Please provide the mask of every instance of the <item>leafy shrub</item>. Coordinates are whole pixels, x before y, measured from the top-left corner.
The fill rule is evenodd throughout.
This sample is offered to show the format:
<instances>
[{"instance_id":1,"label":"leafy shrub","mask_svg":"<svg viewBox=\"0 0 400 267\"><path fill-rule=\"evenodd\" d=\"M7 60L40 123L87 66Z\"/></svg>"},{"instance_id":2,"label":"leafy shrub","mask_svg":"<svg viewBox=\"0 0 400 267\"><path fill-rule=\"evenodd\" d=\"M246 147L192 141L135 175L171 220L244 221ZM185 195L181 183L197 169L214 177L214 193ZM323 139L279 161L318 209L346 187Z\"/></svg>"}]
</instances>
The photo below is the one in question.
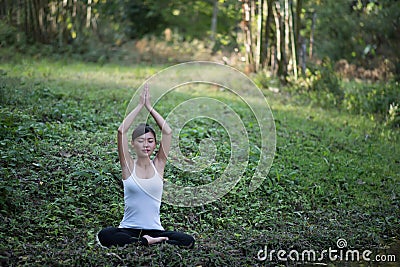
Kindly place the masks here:
<instances>
[{"instance_id":1,"label":"leafy shrub","mask_svg":"<svg viewBox=\"0 0 400 267\"><path fill-rule=\"evenodd\" d=\"M338 77L329 61L325 61L322 65L308 68L305 76L294 82L292 87L286 89L295 96L302 96L306 99L323 107L334 107L345 110L353 114L364 115L368 116L372 119L381 121L387 126L394 128L399 127L400 115L400 89L399 82L394 80L388 82L366 83L368 82L358 83L356 82L342 83L341 79Z\"/></svg>"},{"instance_id":2,"label":"leafy shrub","mask_svg":"<svg viewBox=\"0 0 400 267\"><path fill-rule=\"evenodd\" d=\"M254 82L258 87L263 88L267 88L271 87L271 84L275 82L271 76L266 70L259 72L254 75L251 77Z\"/></svg>"},{"instance_id":3,"label":"leafy shrub","mask_svg":"<svg viewBox=\"0 0 400 267\"><path fill-rule=\"evenodd\" d=\"M391 104L390 105L389 110L386 119L386 125L387 125L394 128L395 127L399 128L400 126L400 108L399 104L393 104L395 103Z\"/></svg>"},{"instance_id":4,"label":"leafy shrub","mask_svg":"<svg viewBox=\"0 0 400 267\"><path fill-rule=\"evenodd\" d=\"M335 106L339 106L343 98L344 94L341 88L341 81L335 72L331 63L329 59L325 59L321 65L312 66L307 69L306 76L301 78L297 81L295 83L293 88L295 93L304 94L310 98L312 102L313 102L324 107Z\"/></svg>"},{"instance_id":5,"label":"leafy shrub","mask_svg":"<svg viewBox=\"0 0 400 267\"><path fill-rule=\"evenodd\" d=\"M13 45L14 44L17 42L17 30L13 27L7 24L2 21L0 21L0 47Z\"/></svg>"},{"instance_id":6,"label":"leafy shrub","mask_svg":"<svg viewBox=\"0 0 400 267\"><path fill-rule=\"evenodd\" d=\"M378 116L382 119L386 119L386 125L394 126L395 127L399 125L399 118L400 88L398 82L392 82L386 83L379 83L367 85L365 83L361 85L356 84L346 89L343 104L344 109L345 109L352 113L366 115Z\"/></svg>"}]
</instances>

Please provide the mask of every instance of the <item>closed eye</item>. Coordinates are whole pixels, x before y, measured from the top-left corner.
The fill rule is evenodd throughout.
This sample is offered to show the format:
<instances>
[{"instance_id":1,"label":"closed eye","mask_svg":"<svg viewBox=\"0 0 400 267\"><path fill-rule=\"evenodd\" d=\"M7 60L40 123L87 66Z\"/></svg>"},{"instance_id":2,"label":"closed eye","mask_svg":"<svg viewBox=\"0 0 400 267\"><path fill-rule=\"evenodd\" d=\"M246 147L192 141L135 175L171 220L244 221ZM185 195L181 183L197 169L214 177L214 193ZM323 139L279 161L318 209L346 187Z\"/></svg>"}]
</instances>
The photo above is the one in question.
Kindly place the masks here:
<instances>
[{"instance_id":1,"label":"closed eye","mask_svg":"<svg viewBox=\"0 0 400 267\"><path fill-rule=\"evenodd\" d=\"M150 138L148 139L147 140L148 143L153 143L154 141L154 139L152 138ZM138 144L139 143L142 143L146 140L144 139L137 139Z\"/></svg>"}]
</instances>

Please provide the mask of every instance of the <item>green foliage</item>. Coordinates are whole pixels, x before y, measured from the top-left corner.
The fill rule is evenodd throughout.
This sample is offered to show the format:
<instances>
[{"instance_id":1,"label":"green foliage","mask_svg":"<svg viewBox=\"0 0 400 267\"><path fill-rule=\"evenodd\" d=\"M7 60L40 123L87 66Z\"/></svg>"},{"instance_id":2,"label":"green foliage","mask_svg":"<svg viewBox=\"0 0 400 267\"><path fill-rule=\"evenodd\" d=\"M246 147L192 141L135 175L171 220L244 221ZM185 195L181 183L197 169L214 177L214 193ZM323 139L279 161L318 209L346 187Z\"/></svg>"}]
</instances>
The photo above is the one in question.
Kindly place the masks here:
<instances>
[{"instance_id":1,"label":"green foliage","mask_svg":"<svg viewBox=\"0 0 400 267\"><path fill-rule=\"evenodd\" d=\"M25 44L31 45L33 40L38 43L52 45L56 53L62 53L66 50L72 50L84 55L81 50L88 50L94 53L102 53L101 45L111 45L118 46L130 40L137 40L148 36L165 37L164 32L167 29L171 30L178 42L198 40L210 42L210 33L214 2L210 1L186 0L173 1L157 0L135 1L124 0L110 1L92 1L90 7L84 2L66 2L60 1L51 1L48 5L40 2L37 9L29 5L20 7L14 2L7 3L10 9L10 15L0 14L0 35L1 45L9 47L15 43L17 38L17 30L12 25L25 31L27 38L18 33L18 42ZM214 39L215 43L210 44L215 52L226 46L237 47L237 34L238 28L237 24L240 19L240 2L233 0L218 1L217 27ZM25 14L32 13L33 19L28 19ZM87 14L91 14L91 21L86 20ZM14 11L21 8L20 13ZM91 43L97 43L96 48ZM28 46L22 48L29 50ZM16 25L18 20L21 25ZM39 30L38 24L42 25Z\"/></svg>"},{"instance_id":2,"label":"green foliage","mask_svg":"<svg viewBox=\"0 0 400 267\"><path fill-rule=\"evenodd\" d=\"M25 41L25 34L19 31L14 27L13 27L1 20L0 21L0 47L15 46L19 46L19 45L24 43Z\"/></svg>"},{"instance_id":3,"label":"green foliage","mask_svg":"<svg viewBox=\"0 0 400 267\"><path fill-rule=\"evenodd\" d=\"M340 106L342 100L344 95L343 91L341 88L340 80L339 78L333 69L333 67L329 59L325 59L321 65L312 66L307 69L306 76L301 78L297 81L293 81L294 85L294 92L302 94L306 94L311 100L313 102L324 107L329 107Z\"/></svg>"},{"instance_id":4,"label":"green foliage","mask_svg":"<svg viewBox=\"0 0 400 267\"><path fill-rule=\"evenodd\" d=\"M319 65L308 68L305 77L301 77L296 81L292 81L290 85L283 90L290 92L293 97L298 97L303 101L312 103L325 108L335 108L346 111L351 113L365 116L372 120L376 120L390 128L394 128L399 127L399 119L400 87L398 82L393 80L386 82L379 82L373 83L349 81L349 82L342 81L333 69L328 60ZM262 86L266 88L265 83L269 84L267 79Z\"/></svg>"},{"instance_id":5,"label":"green foliage","mask_svg":"<svg viewBox=\"0 0 400 267\"><path fill-rule=\"evenodd\" d=\"M390 105L386 119L386 125L390 126L391 127L395 127L399 128L400 126L400 108L399 104L396 104L392 103Z\"/></svg>"},{"instance_id":6,"label":"green foliage","mask_svg":"<svg viewBox=\"0 0 400 267\"><path fill-rule=\"evenodd\" d=\"M259 189L254 192L248 191L248 185L257 163L257 134L251 135L250 162L240 183L224 197L214 203L194 208L181 208L164 204L161 208L161 218L165 228L188 232L196 237L196 246L192 251L163 244L147 248L132 246L121 248L104 249L96 244L95 235L103 226L118 225L123 213L123 194L116 145L116 131L135 88L162 67L102 65L43 61L37 62L25 58L22 62L1 63L0 97L0 217L3 222L0 226L0 266L251 266L265 264L256 260L258 251L267 245L269 249L313 249L321 251L336 246L335 242L340 237L346 239L352 249L368 249L377 251L395 238L400 239L400 226L398 131L385 129L361 116L295 104L292 99L265 92L274 114L277 131L277 152L271 171ZM199 120L187 124L180 136L188 155L196 156L198 141L206 137L215 138L221 164L212 166L207 173L217 173L229 156L229 146L224 142L227 133L210 120ZM167 164L168 177L187 184L205 183L200 174L194 179ZM249 129L253 128L246 118L251 117L241 103L226 98L223 92L213 92L218 97L226 100L243 119ZM164 113L178 101L192 96L186 91L175 98L167 98L159 107ZM280 264L276 259L271 264Z\"/></svg>"},{"instance_id":7,"label":"green foliage","mask_svg":"<svg viewBox=\"0 0 400 267\"><path fill-rule=\"evenodd\" d=\"M400 26L400 9L397 0L375 1L342 1L328 0L313 5L313 1L309 2L314 9L317 15L317 22L315 32L315 45L318 56L322 58L327 56L335 61L343 59L363 65L369 68L380 55L390 59L396 64L398 64L400 57L398 46L398 30Z\"/></svg>"},{"instance_id":8,"label":"green foliage","mask_svg":"<svg viewBox=\"0 0 400 267\"><path fill-rule=\"evenodd\" d=\"M165 7L161 7L159 3L151 3L151 1L125 1L123 6L125 21L127 22L125 25L125 32L129 38L136 39L140 38L147 34L151 33L156 35L161 33L164 29L165 22L162 16L162 12Z\"/></svg>"},{"instance_id":9,"label":"green foliage","mask_svg":"<svg viewBox=\"0 0 400 267\"><path fill-rule=\"evenodd\" d=\"M393 127L399 127L399 112L398 108L400 101L400 87L398 82L393 81L388 83L364 84L350 83L346 89L343 103L343 107L347 110L353 113L367 115L373 118L377 115L379 120L385 120L387 125Z\"/></svg>"},{"instance_id":10,"label":"green foliage","mask_svg":"<svg viewBox=\"0 0 400 267\"><path fill-rule=\"evenodd\" d=\"M213 13L213 9L214 1L182 0L184 1L166 1L169 3L161 8L163 17L166 23L162 27L168 27L177 32L186 40L198 39L201 40L208 40L210 36L211 21ZM232 40L236 44L235 32L234 32L240 17L240 3L233 0L229 0L227 1L218 1L217 34L219 34L222 40L227 39ZM158 3L160 1L154 1Z\"/></svg>"},{"instance_id":11,"label":"green foliage","mask_svg":"<svg viewBox=\"0 0 400 267\"><path fill-rule=\"evenodd\" d=\"M213 1L181 0L183 1L157 1L153 0L139 1L133 1L122 0L118 1L108 1L100 5L101 12L111 21L119 25L118 31L123 31L129 38L136 39L141 39L147 35L162 36L165 29L169 28L176 35L180 37L179 41L191 41L195 39L202 40L208 40L210 35L211 21L213 10ZM230 44L236 45L235 30L237 22L240 17L240 7L238 2L230 0L228 1L219 1L219 7L217 29L217 39L219 46L228 40Z\"/></svg>"},{"instance_id":12,"label":"green foliage","mask_svg":"<svg viewBox=\"0 0 400 267\"><path fill-rule=\"evenodd\" d=\"M317 50L320 56L321 57L328 56L335 60L343 58L350 60L360 55L363 48L357 46L362 34L358 29L359 27L359 20L356 14L353 10L350 1L341 2L330 0L316 6L317 17L318 21L315 36Z\"/></svg>"},{"instance_id":13,"label":"green foliage","mask_svg":"<svg viewBox=\"0 0 400 267\"><path fill-rule=\"evenodd\" d=\"M267 88L277 82L271 76L268 72L264 71L261 71L252 76L252 79L256 85L260 88Z\"/></svg>"},{"instance_id":14,"label":"green foliage","mask_svg":"<svg viewBox=\"0 0 400 267\"><path fill-rule=\"evenodd\" d=\"M329 60L325 60L320 67L313 70L311 70L311 85L308 90L314 93L314 100L323 104L323 105L327 105L332 104L336 106L342 101L343 96L343 92L340 87L340 81L333 69L332 65Z\"/></svg>"}]
</instances>

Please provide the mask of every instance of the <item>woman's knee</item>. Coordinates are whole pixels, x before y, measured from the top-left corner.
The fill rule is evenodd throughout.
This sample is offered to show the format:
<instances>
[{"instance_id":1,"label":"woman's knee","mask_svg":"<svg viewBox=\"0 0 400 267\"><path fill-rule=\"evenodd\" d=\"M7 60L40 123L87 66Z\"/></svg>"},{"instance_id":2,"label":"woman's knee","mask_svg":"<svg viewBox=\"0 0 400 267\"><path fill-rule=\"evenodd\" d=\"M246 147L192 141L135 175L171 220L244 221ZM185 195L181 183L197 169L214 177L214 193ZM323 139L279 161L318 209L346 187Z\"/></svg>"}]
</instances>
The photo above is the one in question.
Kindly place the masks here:
<instances>
[{"instance_id":1,"label":"woman's knee","mask_svg":"<svg viewBox=\"0 0 400 267\"><path fill-rule=\"evenodd\" d=\"M98 232L97 237L97 239L100 245L107 247L110 247L112 244L113 237L118 230L118 228L114 227L106 227Z\"/></svg>"},{"instance_id":2,"label":"woman's knee","mask_svg":"<svg viewBox=\"0 0 400 267\"><path fill-rule=\"evenodd\" d=\"M191 249L192 248L193 248L195 244L195 240L193 236L189 235L188 234L185 242L186 243L186 247Z\"/></svg>"},{"instance_id":3,"label":"woman's knee","mask_svg":"<svg viewBox=\"0 0 400 267\"><path fill-rule=\"evenodd\" d=\"M187 248L193 248L195 243L195 241L194 237L190 235L185 233L181 233L180 239L181 245Z\"/></svg>"}]
</instances>

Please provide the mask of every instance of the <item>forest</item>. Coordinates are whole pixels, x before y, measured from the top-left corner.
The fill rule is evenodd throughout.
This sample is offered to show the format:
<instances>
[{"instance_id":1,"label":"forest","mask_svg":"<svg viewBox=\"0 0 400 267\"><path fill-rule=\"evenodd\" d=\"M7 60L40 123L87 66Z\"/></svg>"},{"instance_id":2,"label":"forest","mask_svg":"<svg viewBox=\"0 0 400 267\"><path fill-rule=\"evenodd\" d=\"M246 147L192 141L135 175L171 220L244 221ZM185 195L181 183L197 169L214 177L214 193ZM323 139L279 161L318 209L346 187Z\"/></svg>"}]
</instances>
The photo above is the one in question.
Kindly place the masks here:
<instances>
[{"instance_id":1,"label":"forest","mask_svg":"<svg viewBox=\"0 0 400 267\"><path fill-rule=\"evenodd\" d=\"M399 34L399 10L397 1L389 0L378 1L372 0L335 1L273 0L226 0L192 1L188 0L176 1L129 1L125 0L111 1L90 0L86 1L70 0L51 1L47 0L1 0L0 5L0 15L2 23L2 47L14 46L22 50L33 43L51 45L55 52L64 52L69 49L74 53L94 52L96 42L109 49L108 45L117 47L131 40L137 40L149 36L163 38L170 42L201 40L213 53L220 51L240 53L245 59L248 71L255 72L265 69L283 77L305 75L307 64L319 59L328 58L334 62L344 60L366 70L372 70L371 75L357 68L354 74L371 79L383 78L389 73L399 74L399 54L398 50ZM384 72L374 73L373 70Z\"/></svg>"},{"instance_id":2,"label":"forest","mask_svg":"<svg viewBox=\"0 0 400 267\"><path fill-rule=\"evenodd\" d=\"M0 221L0 266L312 266L319 264L330 266L370 266L381 260L380 266L397 266L400 260L400 6L397 0L142 0L0 0ZM168 160L165 172L166 181L160 217L165 229L183 231L195 236L196 244L192 250L163 243L147 247L135 246L103 248L96 243L96 234L102 227L118 225L124 213L124 194L116 142L118 126L138 99L138 94L147 80L150 84L155 107L171 124L175 123L177 111L187 106L185 121L176 134L183 164L173 154ZM180 192L168 190L168 184L190 188L202 188L229 177L239 177L219 196L215 187L206 192L213 199L195 205L201 196L194 193L187 202L176 202ZM331 248L341 252L360 252L357 258L319 256L320 252ZM179 79L195 80L206 76L205 84L187 84ZM242 166L241 173L228 171L231 166ZM192 171L181 166L198 163ZM213 163L204 161L205 156L213 155ZM309 255L311 250L319 255L313 258ZM360 255L371 251L368 259ZM211 72L214 66L222 72Z\"/></svg>"}]
</instances>

